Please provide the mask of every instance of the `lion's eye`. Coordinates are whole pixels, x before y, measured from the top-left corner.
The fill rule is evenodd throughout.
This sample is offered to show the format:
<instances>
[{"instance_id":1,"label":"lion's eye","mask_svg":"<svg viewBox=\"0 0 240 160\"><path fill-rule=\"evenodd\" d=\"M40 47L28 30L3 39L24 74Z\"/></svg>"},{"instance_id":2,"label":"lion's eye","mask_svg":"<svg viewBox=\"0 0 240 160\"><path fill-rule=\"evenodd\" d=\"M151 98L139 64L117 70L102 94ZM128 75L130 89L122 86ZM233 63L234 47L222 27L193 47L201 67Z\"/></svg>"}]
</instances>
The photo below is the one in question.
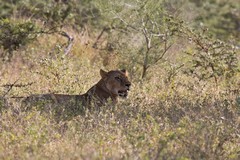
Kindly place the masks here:
<instances>
[{"instance_id":1,"label":"lion's eye","mask_svg":"<svg viewBox=\"0 0 240 160\"><path fill-rule=\"evenodd\" d=\"M121 81L120 77L116 77L114 78L118 81Z\"/></svg>"}]
</instances>

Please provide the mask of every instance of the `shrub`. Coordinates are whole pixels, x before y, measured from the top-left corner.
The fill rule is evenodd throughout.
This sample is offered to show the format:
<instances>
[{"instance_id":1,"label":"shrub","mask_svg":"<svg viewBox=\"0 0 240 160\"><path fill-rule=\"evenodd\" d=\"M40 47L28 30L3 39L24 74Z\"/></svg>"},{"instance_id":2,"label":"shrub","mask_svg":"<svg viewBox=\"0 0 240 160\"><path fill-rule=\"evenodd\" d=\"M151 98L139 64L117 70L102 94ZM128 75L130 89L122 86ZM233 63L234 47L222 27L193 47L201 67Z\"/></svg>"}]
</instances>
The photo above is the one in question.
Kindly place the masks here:
<instances>
[{"instance_id":1,"label":"shrub","mask_svg":"<svg viewBox=\"0 0 240 160\"><path fill-rule=\"evenodd\" d=\"M4 50L6 50L8 55L3 55L1 56L8 59L12 59L11 58L14 50L26 45L36 39L38 35L38 30L37 26L33 23L29 21L23 22L22 21L18 22L7 19L3 19L5 20L0 20L0 29L1 27L0 34L0 46L2 46Z\"/></svg>"}]
</instances>

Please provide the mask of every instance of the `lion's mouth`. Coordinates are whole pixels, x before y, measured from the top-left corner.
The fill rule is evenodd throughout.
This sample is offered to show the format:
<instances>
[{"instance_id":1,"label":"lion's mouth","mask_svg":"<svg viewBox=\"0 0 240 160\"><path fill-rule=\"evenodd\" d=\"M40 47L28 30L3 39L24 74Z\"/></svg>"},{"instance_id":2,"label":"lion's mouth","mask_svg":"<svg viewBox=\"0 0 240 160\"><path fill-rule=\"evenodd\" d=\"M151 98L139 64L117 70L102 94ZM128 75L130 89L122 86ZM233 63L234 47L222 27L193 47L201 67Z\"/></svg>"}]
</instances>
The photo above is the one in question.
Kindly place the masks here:
<instances>
[{"instance_id":1,"label":"lion's mouth","mask_svg":"<svg viewBox=\"0 0 240 160\"><path fill-rule=\"evenodd\" d=\"M125 98L128 96L128 90L122 90L118 91L118 96Z\"/></svg>"}]
</instances>

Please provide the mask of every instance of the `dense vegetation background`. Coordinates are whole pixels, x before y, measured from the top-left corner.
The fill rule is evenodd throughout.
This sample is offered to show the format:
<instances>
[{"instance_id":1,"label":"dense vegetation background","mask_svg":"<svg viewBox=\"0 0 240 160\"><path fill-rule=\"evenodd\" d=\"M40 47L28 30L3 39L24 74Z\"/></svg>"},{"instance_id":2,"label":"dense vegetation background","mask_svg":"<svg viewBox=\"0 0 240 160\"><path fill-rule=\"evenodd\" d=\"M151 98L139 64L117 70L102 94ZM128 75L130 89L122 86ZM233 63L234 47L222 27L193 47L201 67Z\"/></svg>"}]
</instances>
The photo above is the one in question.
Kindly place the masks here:
<instances>
[{"instance_id":1,"label":"dense vegetation background","mask_svg":"<svg viewBox=\"0 0 240 160\"><path fill-rule=\"evenodd\" d=\"M0 0L0 134L0 159L240 159L240 98L239 94L240 86L240 0L234 0L137 0L27 0ZM128 99L121 100L117 106L107 105L95 111L87 111L83 114L76 115L75 111L67 110L61 113L51 110L47 111L37 105L32 106L32 110L22 111L21 97L39 93L54 93L77 94L83 93L100 79L99 71L100 67L107 70L125 68L129 71L133 85ZM61 108L65 106L54 106Z\"/></svg>"}]
</instances>

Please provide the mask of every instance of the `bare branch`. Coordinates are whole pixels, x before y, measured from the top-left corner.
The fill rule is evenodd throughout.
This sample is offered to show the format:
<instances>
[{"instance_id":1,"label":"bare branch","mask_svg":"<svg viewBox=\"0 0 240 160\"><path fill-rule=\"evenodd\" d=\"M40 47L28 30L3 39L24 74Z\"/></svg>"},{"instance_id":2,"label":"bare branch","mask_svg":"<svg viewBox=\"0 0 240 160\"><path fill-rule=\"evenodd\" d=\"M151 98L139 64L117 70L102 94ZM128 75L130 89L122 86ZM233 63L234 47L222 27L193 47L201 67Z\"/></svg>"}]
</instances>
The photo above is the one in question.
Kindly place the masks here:
<instances>
[{"instance_id":1,"label":"bare branch","mask_svg":"<svg viewBox=\"0 0 240 160\"><path fill-rule=\"evenodd\" d=\"M70 50L72 47L74 38L64 31L60 31L59 34L67 38L68 40L67 45L64 51L64 54L67 55L70 51Z\"/></svg>"},{"instance_id":2,"label":"bare branch","mask_svg":"<svg viewBox=\"0 0 240 160\"><path fill-rule=\"evenodd\" d=\"M14 84L6 84L1 86L4 87L25 87L30 86L36 82L32 82L25 84L16 84L14 81Z\"/></svg>"},{"instance_id":3,"label":"bare branch","mask_svg":"<svg viewBox=\"0 0 240 160\"><path fill-rule=\"evenodd\" d=\"M3 96L4 97L11 91L14 86L20 79L19 77L14 83L10 85L8 90L7 91Z\"/></svg>"},{"instance_id":4,"label":"bare branch","mask_svg":"<svg viewBox=\"0 0 240 160\"><path fill-rule=\"evenodd\" d=\"M97 45L99 41L104 33L105 32L111 28L108 27L104 27L98 36L95 42L94 42L92 47L94 48L98 48Z\"/></svg>"},{"instance_id":5,"label":"bare branch","mask_svg":"<svg viewBox=\"0 0 240 160\"><path fill-rule=\"evenodd\" d=\"M169 45L167 48L165 48L163 53L153 62L156 63L164 57L164 56L167 52L172 46L174 44Z\"/></svg>"},{"instance_id":6,"label":"bare branch","mask_svg":"<svg viewBox=\"0 0 240 160\"><path fill-rule=\"evenodd\" d=\"M126 25L126 27L128 27L134 30L138 31L140 30L135 27L131 25L129 24L131 23L129 23L123 19L121 18L123 17L119 16L116 12L114 13L112 13L116 15L115 19L118 19Z\"/></svg>"}]
</instances>

